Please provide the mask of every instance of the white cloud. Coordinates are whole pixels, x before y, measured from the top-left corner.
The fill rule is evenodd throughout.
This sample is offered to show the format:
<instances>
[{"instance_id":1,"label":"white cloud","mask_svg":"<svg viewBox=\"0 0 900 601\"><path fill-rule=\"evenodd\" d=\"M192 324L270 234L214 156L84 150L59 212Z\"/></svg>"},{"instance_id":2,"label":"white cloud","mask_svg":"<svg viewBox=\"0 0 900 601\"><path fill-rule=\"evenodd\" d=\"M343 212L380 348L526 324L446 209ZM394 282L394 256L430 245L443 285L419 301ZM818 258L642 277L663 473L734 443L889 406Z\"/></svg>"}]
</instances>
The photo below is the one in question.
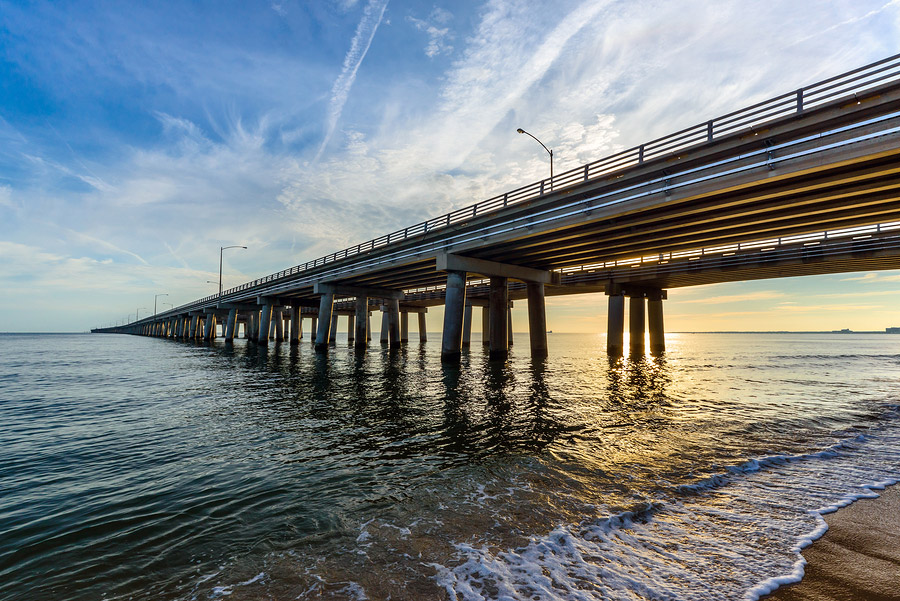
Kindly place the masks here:
<instances>
[{"instance_id":1,"label":"white cloud","mask_svg":"<svg viewBox=\"0 0 900 601\"><path fill-rule=\"evenodd\" d=\"M450 54L453 50L453 46L448 43L455 38L449 27L445 26L452 18L452 13L436 6L427 19L418 19L411 16L406 18L420 31L425 32L428 37L428 43L423 51L430 59L441 54Z\"/></svg>"},{"instance_id":2,"label":"white cloud","mask_svg":"<svg viewBox=\"0 0 900 601\"><path fill-rule=\"evenodd\" d=\"M388 0L369 0L364 10L363 16L358 25L350 47L345 57L341 73L333 84L326 122L326 134L316 155L316 161L320 157L330 141L342 112L360 67L368 51L388 4Z\"/></svg>"}]
</instances>

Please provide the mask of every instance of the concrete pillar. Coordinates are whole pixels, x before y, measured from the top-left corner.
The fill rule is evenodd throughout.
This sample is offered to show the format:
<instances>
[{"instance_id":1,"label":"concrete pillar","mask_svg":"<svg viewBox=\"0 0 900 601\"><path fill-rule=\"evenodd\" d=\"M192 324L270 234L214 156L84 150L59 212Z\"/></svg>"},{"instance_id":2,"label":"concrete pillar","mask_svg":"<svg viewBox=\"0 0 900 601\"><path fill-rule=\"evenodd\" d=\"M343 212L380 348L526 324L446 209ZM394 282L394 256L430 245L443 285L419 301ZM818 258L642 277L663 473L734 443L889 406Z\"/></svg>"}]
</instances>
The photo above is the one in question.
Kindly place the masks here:
<instances>
[{"instance_id":1,"label":"concrete pillar","mask_svg":"<svg viewBox=\"0 0 900 601\"><path fill-rule=\"evenodd\" d=\"M226 342L233 342L235 335L235 330L237 326L237 308L230 308L228 316L224 336Z\"/></svg>"},{"instance_id":2,"label":"concrete pillar","mask_svg":"<svg viewBox=\"0 0 900 601\"><path fill-rule=\"evenodd\" d=\"M388 344L389 340L389 312L386 306L382 304L381 310L382 318L382 322L380 336L380 343L384 345Z\"/></svg>"},{"instance_id":3,"label":"concrete pillar","mask_svg":"<svg viewBox=\"0 0 900 601\"><path fill-rule=\"evenodd\" d=\"M469 347L471 340L472 312L472 306L467 304L465 307L463 322L462 343L462 347Z\"/></svg>"},{"instance_id":4,"label":"concrete pillar","mask_svg":"<svg viewBox=\"0 0 900 601\"><path fill-rule=\"evenodd\" d=\"M366 348L368 340L368 298L361 296L356 298L355 325L355 346L358 348Z\"/></svg>"},{"instance_id":5,"label":"concrete pillar","mask_svg":"<svg viewBox=\"0 0 900 601\"><path fill-rule=\"evenodd\" d=\"M207 314L204 318L204 328L203 339L208 341L212 339L212 329L214 326L214 316L211 314Z\"/></svg>"},{"instance_id":6,"label":"concrete pillar","mask_svg":"<svg viewBox=\"0 0 900 601\"><path fill-rule=\"evenodd\" d=\"M348 344L353 343L355 338L355 314L352 313L347 315L347 330Z\"/></svg>"},{"instance_id":7,"label":"concrete pillar","mask_svg":"<svg viewBox=\"0 0 900 601\"><path fill-rule=\"evenodd\" d=\"M648 321L650 337L650 351L653 356L664 354L665 350L665 337L663 319L663 303L662 294L654 294L649 297L647 303L648 307Z\"/></svg>"},{"instance_id":8,"label":"concrete pillar","mask_svg":"<svg viewBox=\"0 0 900 601\"><path fill-rule=\"evenodd\" d=\"M511 303L507 308L507 324L508 346L512 347L513 343L513 336L512 315L511 310L512 308Z\"/></svg>"},{"instance_id":9,"label":"concrete pillar","mask_svg":"<svg viewBox=\"0 0 900 601\"><path fill-rule=\"evenodd\" d=\"M337 332L338 328L338 314L332 311L332 316L331 321L328 340L330 344L334 344L336 341Z\"/></svg>"},{"instance_id":10,"label":"concrete pillar","mask_svg":"<svg viewBox=\"0 0 900 601\"><path fill-rule=\"evenodd\" d=\"M466 272L458 271L447 271L447 284L445 298L444 321L443 325L441 358L442 362L453 363L459 363L461 356L462 338L465 304Z\"/></svg>"},{"instance_id":11,"label":"concrete pillar","mask_svg":"<svg viewBox=\"0 0 900 601\"><path fill-rule=\"evenodd\" d=\"M389 345L393 348L400 348L401 342L399 299L389 299L386 303L388 308L389 338Z\"/></svg>"},{"instance_id":12,"label":"concrete pillar","mask_svg":"<svg viewBox=\"0 0 900 601\"><path fill-rule=\"evenodd\" d=\"M266 300L262 307L259 320L257 334L257 342L261 345L268 345L271 320L273 309L273 302Z\"/></svg>"},{"instance_id":13,"label":"concrete pillar","mask_svg":"<svg viewBox=\"0 0 900 601\"><path fill-rule=\"evenodd\" d=\"M332 292L321 295L318 316L322 322L317 330L315 348L319 352L327 352L328 345L330 338L330 333L332 318L334 295Z\"/></svg>"},{"instance_id":14,"label":"concrete pillar","mask_svg":"<svg viewBox=\"0 0 900 601\"><path fill-rule=\"evenodd\" d=\"M300 305L292 305L290 309L290 344L299 344L300 336L300 327L301 322L300 313Z\"/></svg>"},{"instance_id":15,"label":"concrete pillar","mask_svg":"<svg viewBox=\"0 0 900 601\"><path fill-rule=\"evenodd\" d=\"M199 320L199 315L194 315L191 320L191 324L189 334L189 338L192 340L196 340L198 334Z\"/></svg>"},{"instance_id":16,"label":"concrete pillar","mask_svg":"<svg viewBox=\"0 0 900 601\"><path fill-rule=\"evenodd\" d=\"M419 333L420 343L427 343L427 335L426 318L424 312L420 312L418 315L418 327Z\"/></svg>"},{"instance_id":17,"label":"concrete pillar","mask_svg":"<svg viewBox=\"0 0 900 601\"><path fill-rule=\"evenodd\" d=\"M530 344L532 358L543 358L547 356L548 352L544 284L533 282L526 282Z\"/></svg>"},{"instance_id":18,"label":"concrete pillar","mask_svg":"<svg viewBox=\"0 0 900 601\"><path fill-rule=\"evenodd\" d=\"M629 336L630 340L629 349L631 355L643 355L645 348L645 306L646 308L644 296L632 296L629 302Z\"/></svg>"},{"instance_id":19,"label":"concrete pillar","mask_svg":"<svg viewBox=\"0 0 900 601\"><path fill-rule=\"evenodd\" d=\"M312 342L313 340L314 344L317 338L318 328L317 326L318 322L318 317L314 315L311 319L310 335Z\"/></svg>"},{"instance_id":20,"label":"concrete pillar","mask_svg":"<svg viewBox=\"0 0 900 601\"><path fill-rule=\"evenodd\" d=\"M617 293L609 295L608 308L607 351L608 356L613 357L622 357L624 353L624 317L625 297L621 292L615 291Z\"/></svg>"},{"instance_id":21,"label":"concrete pillar","mask_svg":"<svg viewBox=\"0 0 900 601\"><path fill-rule=\"evenodd\" d=\"M284 323L283 308L279 306L274 308L273 312L274 332L273 331L275 342L280 342L284 341Z\"/></svg>"},{"instance_id":22,"label":"concrete pillar","mask_svg":"<svg viewBox=\"0 0 900 601\"><path fill-rule=\"evenodd\" d=\"M490 360L505 360L508 356L508 317L507 313L509 309L508 290L508 280L504 277L492 276L490 280L489 304L490 320Z\"/></svg>"},{"instance_id":23,"label":"concrete pillar","mask_svg":"<svg viewBox=\"0 0 900 601\"><path fill-rule=\"evenodd\" d=\"M270 321L269 332L268 337L270 341L275 340L276 328L276 322L278 317L277 312L277 307L273 307L273 312L272 317Z\"/></svg>"},{"instance_id":24,"label":"concrete pillar","mask_svg":"<svg viewBox=\"0 0 900 601\"><path fill-rule=\"evenodd\" d=\"M403 344L408 343L409 337L409 314L406 310L400 313L400 342Z\"/></svg>"},{"instance_id":25,"label":"concrete pillar","mask_svg":"<svg viewBox=\"0 0 900 601\"><path fill-rule=\"evenodd\" d=\"M372 340L372 336L371 317L372 313L369 311L367 311L367 342L370 342Z\"/></svg>"},{"instance_id":26,"label":"concrete pillar","mask_svg":"<svg viewBox=\"0 0 900 601\"><path fill-rule=\"evenodd\" d=\"M484 346L489 346L490 342L490 315L488 307L482 307L482 338Z\"/></svg>"}]
</instances>

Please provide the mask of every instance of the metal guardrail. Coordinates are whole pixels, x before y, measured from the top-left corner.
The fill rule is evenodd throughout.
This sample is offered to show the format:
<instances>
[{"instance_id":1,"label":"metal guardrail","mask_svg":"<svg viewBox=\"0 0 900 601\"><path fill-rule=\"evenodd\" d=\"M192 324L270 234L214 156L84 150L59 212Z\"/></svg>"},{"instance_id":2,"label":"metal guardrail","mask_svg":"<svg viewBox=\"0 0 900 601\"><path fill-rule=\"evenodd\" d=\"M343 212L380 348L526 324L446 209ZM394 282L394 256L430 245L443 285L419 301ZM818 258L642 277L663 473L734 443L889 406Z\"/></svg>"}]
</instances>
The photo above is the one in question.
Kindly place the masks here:
<instances>
[{"instance_id":1,"label":"metal guardrail","mask_svg":"<svg viewBox=\"0 0 900 601\"><path fill-rule=\"evenodd\" d=\"M231 288L218 294L208 296L174 308L166 313L173 313L272 282L293 276L347 258L368 253L394 243L449 227L477 216L482 216L562 189L639 165L651 159L669 156L686 149L743 131L751 131L756 127L773 119L798 114L839 98L853 96L884 83L900 79L900 53L879 61L753 105L569 170L474 204L405 228Z\"/></svg>"}]
</instances>

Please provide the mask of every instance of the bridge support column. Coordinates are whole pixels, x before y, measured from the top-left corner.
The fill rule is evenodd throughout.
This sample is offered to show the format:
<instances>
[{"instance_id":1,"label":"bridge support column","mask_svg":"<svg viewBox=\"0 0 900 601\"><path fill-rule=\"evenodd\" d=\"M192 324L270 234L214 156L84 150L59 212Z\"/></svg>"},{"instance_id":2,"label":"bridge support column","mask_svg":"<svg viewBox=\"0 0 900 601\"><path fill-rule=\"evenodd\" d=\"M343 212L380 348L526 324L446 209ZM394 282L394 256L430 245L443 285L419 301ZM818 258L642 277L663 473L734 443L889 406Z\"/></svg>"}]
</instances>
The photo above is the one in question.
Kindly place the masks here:
<instances>
[{"instance_id":1,"label":"bridge support column","mask_svg":"<svg viewBox=\"0 0 900 601\"><path fill-rule=\"evenodd\" d=\"M491 360L507 360L509 348L508 333L508 313L509 309L508 290L508 278L495 276L490 278L489 304L490 320L490 351L489 356Z\"/></svg>"},{"instance_id":2,"label":"bridge support column","mask_svg":"<svg viewBox=\"0 0 900 601\"><path fill-rule=\"evenodd\" d=\"M203 339L207 341L211 340L213 335L213 329L215 326L215 318L213 314L206 314L204 321L204 328Z\"/></svg>"},{"instance_id":3,"label":"bridge support column","mask_svg":"<svg viewBox=\"0 0 900 601\"><path fill-rule=\"evenodd\" d=\"M369 320L368 305L368 298L364 296L359 296L356 298L355 313L355 327L354 346L358 349L363 349L367 347L368 343L368 324Z\"/></svg>"},{"instance_id":4,"label":"bridge support column","mask_svg":"<svg viewBox=\"0 0 900 601\"><path fill-rule=\"evenodd\" d=\"M408 343L409 337L409 314L406 310L400 313L400 343L404 344Z\"/></svg>"},{"instance_id":5,"label":"bridge support column","mask_svg":"<svg viewBox=\"0 0 900 601\"><path fill-rule=\"evenodd\" d=\"M290 307L290 344L293 345L299 344L301 333L301 328L300 305L295 304Z\"/></svg>"},{"instance_id":6,"label":"bridge support column","mask_svg":"<svg viewBox=\"0 0 900 601\"><path fill-rule=\"evenodd\" d=\"M274 332L274 338L275 342L282 342L284 339L284 322L283 307L279 306L274 308L273 312Z\"/></svg>"},{"instance_id":7,"label":"bridge support column","mask_svg":"<svg viewBox=\"0 0 900 601\"><path fill-rule=\"evenodd\" d=\"M664 354L665 350L665 336L663 318L663 294L653 294L648 297L648 321L650 337L650 352L653 356Z\"/></svg>"},{"instance_id":8,"label":"bridge support column","mask_svg":"<svg viewBox=\"0 0 900 601\"><path fill-rule=\"evenodd\" d=\"M445 296L444 323L443 322L441 357L442 362L451 363L458 363L461 357L462 337L465 305L466 271L447 271L447 284Z\"/></svg>"},{"instance_id":9,"label":"bridge support column","mask_svg":"<svg viewBox=\"0 0 900 601\"><path fill-rule=\"evenodd\" d=\"M338 327L338 313L332 312L329 334L329 338L328 340L330 344L336 344L336 339Z\"/></svg>"},{"instance_id":10,"label":"bridge support column","mask_svg":"<svg viewBox=\"0 0 900 601\"><path fill-rule=\"evenodd\" d=\"M237 308L230 308L228 316L224 336L226 343L233 342L235 335L235 331L237 324Z\"/></svg>"},{"instance_id":11,"label":"bridge support column","mask_svg":"<svg viewBox=\"0 0 900 601\"><path fill-rule=\"evenodd\" d=\"M381 307L381 313L382 317L381 324L380 340L380 344L385 345L389 344L389 312L386 306L383 304Z\"/></svg>"},{"instance_id":12,"label":"bridge support column","mask_svg":"<svg viewBox=\"0 0 900 601\"><path fill-rule=\"evenodd\" d=\"M490 346L490 315L489 308L485 306L486 307L482 307L482 340L484 346Z\"/></svg>"},{"instance_id":13,"label":"bridge support column","mask_svg":"<svg viewBox=\"0 0 900 601\"><path fill-rule=\"evenodd\" d=\"M366 340L368 344L372 339L372 334L371 319L372 313L367 310L366 322L367 324L367 335Z\"/></svg>"},{"instance_id":14,"label":"bridge support column","mask_svg":"<svg viewBox=\"0 0 900 601\"><path fill-rule=\"evenodd\" d=\"M638 356L643 355L645 351L646 313L646 305L643 295L630 296L629 305L629 348L630 354Z\"/></svg>"},{"instance_id":15,"label":"bridge support column","mask_svg":"<svg viewBox=\"0 0 900 601\"><path fill-rule=\"evenodd\" d=\"M200 318L199 315L193 315L191 319L191 323L189 331L189 338L192 340L196 340L198 334L199 322Z\"/></svg>"},{"instance_id":16,"label":"bridge support column","mask_svg":"<svg viewBox=\"0 0 900 601\"><path fill-rule=\"evenodd\" d=\"M607 344L607 353L609 357L622 357L624 353L624 319L625 297L621 290L609 290L608 313Z\"/></svg>"},{"instance_id":17,"label":"bridge support column","mask_svg":"<svg viewBox=\"0 0 900 601\"><path fill-rule=\"evenodd\" d=\"M508 345L509 347L513 346L513 337L512 314L511 315L512 304L509 302L507 310L507 327Z\"/></svg>"},{"instance_id":18,"label":"bridge support column","mask_svg":"<svg viewBox=\"0 0 900 601\"><path fill-rule=\"evenodd\" d=\"M427 343L427 333L425 313L421 311L418 315L418 326L420 343Z\"/></svg>"},{"instance_id":19,"label":"bridge support column","mask_svg":"<svg viewBox=\"0 0 900 601\"><path fill-rule=\"evenodd\" d=\"M273 302L267 299L263 301L257 332L257 342L261 345L268 345L273 309Z\"/></svg>"},{"instance_id":20,"label":"bridge support column","mask_svg":"<svg viewBox=\"0 0 900 601\"><path fill-rule=\"evenodd\" d=\"M392 348L399 348L401 343L399 299L388 299L386 302L388 319L389 333L389 346Z\"/></svg>"},{"instance_id":21,"label":"bridge support column","mask_svg":"<svg viewBox=\"0 0 900 601\"><path fill-rule=\"evenodd\" d=\"M321 327L317 329L315 348L317 352L327 352L328 345L330 338L330 333L332 318L334 297L334 293L326 293L321 295L318 316L321 321Z\"/></svg>"},{"instance_id":22,"label":"bridge support column","mask_svg":"<svg viewBox=\"0 0 900 601\"><path fill-rule=\"evenodd\" d=\"M462 347L466 348L470 347L471 341L472 315L472 306L468 303L465 307L463 322L462 341Z\"/></svg>"},{"instance_id":23,"label":"bridge support column","mask_svg":"<svg viewBox=\"0 0 900 601\"><path fill-rule=\"evenodd\" d=\"M355 313L347 314L347 335L348 345L353 344L355 340Z\"/></svg>"},{"instance_id":24,"label":"bridge support column","mask_svg":"<svg viewBox=\"0 0 900 601\"><path fill-rule=\"evenodd\" d=\"M312 342L315 343L318 335L318 319L317 315L311 318L310 335Z\"/></svg>"},{"instance_id":25,"label":"bridge support column","mask_svg":"<svg viewBox=\"0 0 900 601\"><path fill-rule=\"evenodd\" d=\"M544 283L526 282L529 326L529 332L532 358L546 358L548 351L545 304L545 298Z\"/></svg>"}]
</instances>

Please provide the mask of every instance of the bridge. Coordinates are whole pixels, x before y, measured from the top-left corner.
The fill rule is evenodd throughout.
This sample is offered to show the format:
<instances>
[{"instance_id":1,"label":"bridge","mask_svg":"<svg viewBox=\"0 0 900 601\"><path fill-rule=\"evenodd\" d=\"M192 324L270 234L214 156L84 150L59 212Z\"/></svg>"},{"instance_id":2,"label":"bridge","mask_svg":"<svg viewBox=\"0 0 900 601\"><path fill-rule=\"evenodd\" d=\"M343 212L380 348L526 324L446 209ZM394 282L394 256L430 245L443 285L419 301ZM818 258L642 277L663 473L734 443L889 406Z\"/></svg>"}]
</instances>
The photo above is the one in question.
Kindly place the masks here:
<instances>
[{"instance_id":1,"label":"bridge","mask_svg":"<svg viewBox=\"0 0 900 601\"><path fill-rule=\"evenodd\" d=\"M665 352L663 305L668 289L710 283L870 270L900 269L900 54L877 62L745 108L474 204L126 325L92 331L209 340L221 335L230 342L240 333L259 344L287 340L298 344L307 319L318 351L326 351L335 340L339 315L347 316L348 338L361 351L372 340L371 313L382 311L381 341L394 348L407 342L409 313L418 314L420 339L425 340L425 316L430 306L444 305L441 356L444 362L459 362L462 347L470 343L474 307L481 307L483 340L495 360L507 357L511 335L509 307L516 301L526 299L532 357L547 355L545 296L603 291L608 297L607 350L612 357L624 355L625 301L628 297L629 352L643 354L648 326L651 354Z\"/></svg>"}]
</instances>

